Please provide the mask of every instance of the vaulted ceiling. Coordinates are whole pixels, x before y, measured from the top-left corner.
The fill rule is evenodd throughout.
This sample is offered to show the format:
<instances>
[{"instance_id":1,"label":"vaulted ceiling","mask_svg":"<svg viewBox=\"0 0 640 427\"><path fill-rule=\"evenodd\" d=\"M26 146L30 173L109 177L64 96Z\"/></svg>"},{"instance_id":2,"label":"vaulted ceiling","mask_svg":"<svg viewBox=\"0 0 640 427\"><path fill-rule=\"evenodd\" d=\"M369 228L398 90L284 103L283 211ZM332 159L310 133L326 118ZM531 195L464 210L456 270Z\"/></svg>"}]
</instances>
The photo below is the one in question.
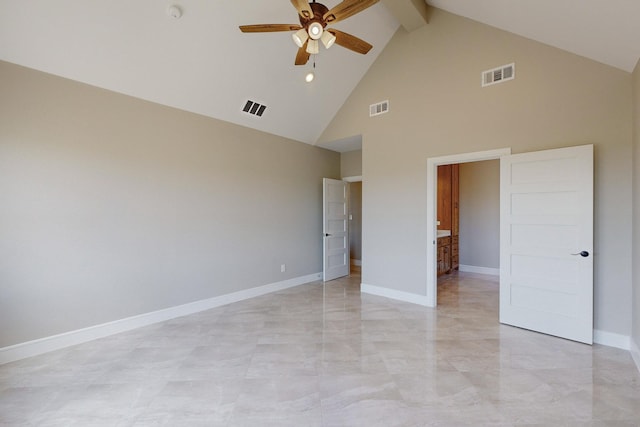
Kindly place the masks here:
<instances>
[{"instance_id":1,"label":"vaulted ceiling","mask_svg":"<svg viewBox=\"0 0 640 427\"><path fill-rule=\"evenodd\" d=\"M242 34L237 27L243 24L276 23L295 24L298 20L296 11L288 0L176 0L172 2L152 0L0 0L0 59L121 93L245 126L311 144L315 142L395 32L402 26L412 29L420 19L408 15L419 13L421 0L386 0L333 26L372 43L374 47L365 57L336 45L329 50L323 49L304 66L293 66L296 50L289 33ZM640 55L640 0L427 0L430 5L591 58L626 71L632 71ZM268 106L261 118L241 112L248 99ZM184 13L180 19L169 17L167 7L173 4L178 5ZM308 85L303 76L315 67L316 79ZM327 0L323 2L331 9L340 0ZM354 140L346 140L345 146L354 148Z\"/></svg>"}]
</instances>

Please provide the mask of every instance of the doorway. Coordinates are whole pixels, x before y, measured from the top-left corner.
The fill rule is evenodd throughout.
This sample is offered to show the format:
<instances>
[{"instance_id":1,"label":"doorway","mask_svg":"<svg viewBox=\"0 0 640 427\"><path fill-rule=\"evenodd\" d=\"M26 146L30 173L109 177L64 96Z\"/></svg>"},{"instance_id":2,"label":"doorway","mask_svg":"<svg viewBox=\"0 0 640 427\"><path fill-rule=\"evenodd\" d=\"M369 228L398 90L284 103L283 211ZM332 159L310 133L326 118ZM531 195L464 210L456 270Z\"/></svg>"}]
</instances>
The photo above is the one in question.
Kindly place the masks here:
<instances>
[{"instance_id":1,"label":"doorway","mask_svg":"<svg viewBox=\"0 0 640 427\"><path fill-rule=\"evenodd\" d=\"M348 182L348 219L349 241L349 248L350 270L360 273L362 264L362 186L363 188L362 176L343 177L343 181Z\"/></svg>"},{"instance_id":2,"label":"doorway","mask_svg":"<svg viewBox=\"0 0 640 427\"><path fill-rule=\"evenodd\" d=\"M427 247L427 284L426 295L427 305L431 307L437 307L437 227L436 223L437 219L437 167L441 165L466 163L479 161L500 159L500 157L511 154L511 148L505 148L494 150L438 157L428 159L427 164L427 233L428 241L432 243Z\"/></svg>"},{"instance_id":3,"label":"doorway","mask_svg":"<svg viewBox=\"0 0 640 427\"><path fill-rule=\"evenodd\" d=\"M483 305L483 309L491 311L488 315L497 317L498 313L500 245L500 167L499 160L485 160L481 161L438 166L437 237L438 259L437 304L460 307L464 304L476 305L479 300L491 303ZM480 274L471 276L466 273ZM476 300L480 294L484 297Z\"/></svg>"},{"instance_id":4,"label":"doorway","mask_svg":"<svg viewBox=\"0 0 640 427\"><path fill-rule=\"evenodd\" d=\"M348 218L349 224L349 237L350 259L351 269L359 270L362 264L362 181L349 183L349 214Z\"/></svg>"},{"instance_id":5,"label":"doorway","mask_svg":"<svg viewBox=\"0 0 640 427\"><path fill-rule=\"evenodd\" d=\"M509 149L428 159L427 235L432 244L427 245L427 302L434 308L437 304L437 287L435 254L437 232L436 221L437 165L500 158L500 322L506 324L590 344L593 338L593 144L510 155Z\"/></svg>"}]
</instances>

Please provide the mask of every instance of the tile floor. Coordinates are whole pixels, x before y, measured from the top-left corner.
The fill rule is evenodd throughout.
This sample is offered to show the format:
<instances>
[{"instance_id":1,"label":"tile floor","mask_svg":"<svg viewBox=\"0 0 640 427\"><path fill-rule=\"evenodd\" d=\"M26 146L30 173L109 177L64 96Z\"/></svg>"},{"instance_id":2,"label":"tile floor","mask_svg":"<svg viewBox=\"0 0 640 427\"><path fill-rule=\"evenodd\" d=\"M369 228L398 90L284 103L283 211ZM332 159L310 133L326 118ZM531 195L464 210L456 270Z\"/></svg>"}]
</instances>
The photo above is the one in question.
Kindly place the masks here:
<instances>
[{"instance_id":1,"label":"tile floor","mask_svg":"<svg viewBox=\"0 0 640 427\"><path fill-rule=\"evenodd\" d=\"M0 425L7 426L374 426L487 426L491 425L640 426L640 376L628 352L597 345L592 347L497 324L497 279L490 276L457 273L443 279L439 287L439 306L436 310L359 293L359 275L330 282L305 285L39 356L0 366Z\"/></svg>"}]
</instances>

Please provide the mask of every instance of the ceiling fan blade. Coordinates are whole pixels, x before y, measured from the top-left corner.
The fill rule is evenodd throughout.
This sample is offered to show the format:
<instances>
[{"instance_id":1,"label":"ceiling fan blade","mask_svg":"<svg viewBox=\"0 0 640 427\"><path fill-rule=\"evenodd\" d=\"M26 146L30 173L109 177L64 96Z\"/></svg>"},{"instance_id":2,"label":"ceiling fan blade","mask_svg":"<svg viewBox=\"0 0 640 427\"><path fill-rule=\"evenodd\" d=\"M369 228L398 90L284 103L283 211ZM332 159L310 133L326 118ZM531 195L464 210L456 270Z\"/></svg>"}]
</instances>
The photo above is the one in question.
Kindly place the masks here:
<instances>
[{"instance_id":1,"label":"ceiling fan blade","mask_svg":"<svg viewBox=\"0 0 640 427\"><path fill-rule=\"evenodd\" d=\"M326 13L323 17L324 23L334 23L345 19L364 10L378 2L380 0L344 0Z\"/></svg>"},{"instance_id":2,"label":"ceiling fan blade","mask_svg":"<svg viewBox=\"0 0 640 427\"><path fill-rule=\"evenodd\" d=\"M336 39L335 43L341 46L361 54L367 54L373 46L365 41L347 33L334 29L328 29L327 31L334 35Z\"/></svg>"},{"instance_id":3,"label":"ceiling fan blade","mask_svg":"<svg viewBox=\"0 0 640 427\"><path fill-rule=\"evenodd\" d=\"M306 50L308 41L304 43L304 44L298 51L296 55L295 64L296 65L304 65L308 62L310 55Z\"/></svg>"},{"instance_id":4,"label":"ceiling fan blade","mask_svg":"<svg viewBox=\"0 0 640 427\"><path fill-rule=\"evenodd\" d=\"M301 17L306 18L304 19L309 19L313 18L314 14L314 13L309 4L306 0L291 0L291 2L297 10Z\"/></svg>"},{"instance_id":5,"label":"ceiling fan blade","mask_svg":"<svg viewBox=\"0 0 640 427\"><path fill-rule=\"evenodd\" d=\"M286 24L257 24L255 25L243 25L239 27L242 32L247 33L270 32L292 31L296 31L302 28L300 25Z\"/></svg>"}]
</instances>

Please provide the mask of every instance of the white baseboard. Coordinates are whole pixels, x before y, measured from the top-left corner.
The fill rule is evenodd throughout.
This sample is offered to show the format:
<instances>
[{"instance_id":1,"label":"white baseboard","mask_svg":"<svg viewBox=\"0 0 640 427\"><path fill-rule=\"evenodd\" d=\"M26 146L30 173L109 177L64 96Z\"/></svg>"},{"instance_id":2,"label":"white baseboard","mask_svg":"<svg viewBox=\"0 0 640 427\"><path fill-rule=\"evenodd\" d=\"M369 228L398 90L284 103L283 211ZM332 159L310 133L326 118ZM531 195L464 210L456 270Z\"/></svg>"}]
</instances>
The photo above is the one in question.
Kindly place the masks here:
<instances>
[{"instance_id":1,"label":"white baseboard","mask_svg":"<svg viewBox=\"0 0 640 427\"><path fill-rule=\"evenodd\" d=\"M625 335L594 329L593 334L593 339L594 343L611 347L622 349L629 351L630 349L630 337Z\"/></svg>"},{"instance_id":2,"label":"white baseboard","mask_svg":"<svg viewBox=\"0 0 640 427\"><path fill-rule=\"evenodd\" d=\"M315 273L228 294L130 317L64 333L18 344L6 347L0 349L0 364L7 363L90 341L145 326L188 315L236 302L316 281L321 279L321 273Z\"/></svg>"},{"instance_id":3,"label":"white baseboard","mask_svg":"<svg viewBox=\"0 0 640 427\"><path fill-rule=\"evenodd\" d=\"M492 275L499 276L500 272L499 268L480 267L478 266L465 265L459 264L459 271L464 272L468 272L472 273Z\"/></svg>"},{"instance_id":4,"label":"white baseboard","mask_svg":"<svg viewBox=\"0 0 640 427\"><path fill-rule=\"evenodd\" d=\"M358 259L351 259L350 261L352 265L358 266L362 266L362 261Z\"/></svg>"},{"instance_id":5,"label":"white baseboard","mask_svg":"<svg viewBox=\"0 0 640 427\"><path fill-rule=\"evenodd\" d=\"M640 349L638 343L634 342L636 341L632 339L630 341L630 352L637 368L639 372L640 370Z\"/></svg>"},{"instance_id":6,"label":"white baseboard","mask_svg":"<svg viewBox=\"0 0 640 427\"><path fill-rule=\"evenodd\" d=\"M392 299L429 307L426 296L390 289L361 283L360 288L361 292L373 295L380 296Z\"/></svg>"}]
</instances>

